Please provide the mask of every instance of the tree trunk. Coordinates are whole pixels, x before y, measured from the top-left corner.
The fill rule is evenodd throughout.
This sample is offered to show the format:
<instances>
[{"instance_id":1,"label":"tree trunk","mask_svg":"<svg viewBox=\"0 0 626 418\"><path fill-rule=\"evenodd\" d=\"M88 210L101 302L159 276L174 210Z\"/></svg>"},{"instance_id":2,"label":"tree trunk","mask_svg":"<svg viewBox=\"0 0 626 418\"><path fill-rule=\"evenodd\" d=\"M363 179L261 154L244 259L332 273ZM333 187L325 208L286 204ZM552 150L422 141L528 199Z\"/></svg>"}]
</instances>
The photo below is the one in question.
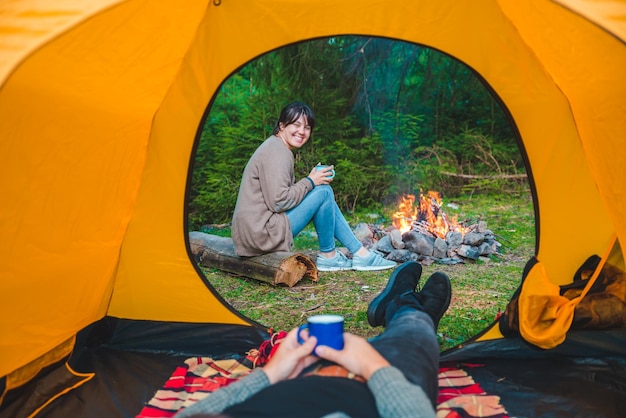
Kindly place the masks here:
<instances>
[{"instance_id":1,"label":"tree trunk","mask_svg":"<svg viewBox=\"0 0 626 418\"><path fill-rule=\"evenodd\" d=\"M314 262L307 256L301 253L285 252L277 252L255 257L241 257L236 254L232 239L194 231L189 234L191 251L198 263L203 267L216 268L220 270L269 283L273 285L285 284L291 288L305 276L315 282L318 282L318 271Z\"/></svg>"}]
</instances>

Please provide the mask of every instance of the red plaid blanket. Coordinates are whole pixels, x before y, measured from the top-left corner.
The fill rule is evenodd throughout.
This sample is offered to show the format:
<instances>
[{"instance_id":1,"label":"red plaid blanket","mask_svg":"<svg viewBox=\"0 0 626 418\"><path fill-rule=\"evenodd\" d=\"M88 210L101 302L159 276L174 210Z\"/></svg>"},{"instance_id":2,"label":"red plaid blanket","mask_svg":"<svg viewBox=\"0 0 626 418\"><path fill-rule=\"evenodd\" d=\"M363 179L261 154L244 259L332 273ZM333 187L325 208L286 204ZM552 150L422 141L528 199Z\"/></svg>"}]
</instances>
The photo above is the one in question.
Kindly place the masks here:
<instances>
[{"instance_id":1,"label":"red plaid blanket","mask_svg":"<svg viewBox=\"0 0 626 418\"><path fill-rule=\"evenodd\" d=\"M500 404L500 397L495 395L489 395L481 388L465 370L451 367L440 367L439 372L439 389L437 410L436 413L438 418L452 418L481 417L508 418L507 412L504 407ZM466 368L477 367L481 365L473 365L467 364Z\"/></svg>"},{"instance_id":2,"label":"red plaid blanket","mask_svg":"<svg viewBox=\"0 0 626 418\"><path fill-rule=\"evenodd\" d=\"M275 334L257 349L253 349L238 359L214 360L208 357L195 357L187 359L183 365L178 366L164 385L142 409L137 418L171 417L181 408L188 407L221 387L225 386L249 373L256 367L262 367L271 357L281 339L286 335L283 331ZM437 411L437 418L460 418L483 417L504 418L508 417L499 397L485 393L465 370L442 366L439 370L439 391ZM479 365L467 365L467 367L475 367Z\"/></svg>"}]
</instances>

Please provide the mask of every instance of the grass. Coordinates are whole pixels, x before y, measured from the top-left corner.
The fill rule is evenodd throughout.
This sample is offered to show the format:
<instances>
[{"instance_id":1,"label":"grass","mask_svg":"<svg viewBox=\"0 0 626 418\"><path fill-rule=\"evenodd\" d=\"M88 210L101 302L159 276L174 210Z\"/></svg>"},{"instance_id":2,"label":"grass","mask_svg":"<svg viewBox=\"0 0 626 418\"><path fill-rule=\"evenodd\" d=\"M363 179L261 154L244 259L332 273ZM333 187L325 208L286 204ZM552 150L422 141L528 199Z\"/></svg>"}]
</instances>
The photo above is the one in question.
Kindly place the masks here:
<instances>
[{"instance_id":1,"label":"grass","mask_svg":"<svg viewBox=\"0 0 626 418\"><path fill-rule=\"evenodd\" d=\"M511 296L520 283L523 267L534 252L535 244L534 213L530 194L488 197L478 196L457 198L443 202L454 206L443 206L448 216L457 215L459 219L484 220L502 245L500 253L487 260L454 265L431 264L423 266L423 280L435 271L443 271L452 280L453 292L450 308L440 323L438 330L442 351L467 340L487 327L506 306ZM345 316L345 330L368 338L379 333L382 329L372 329L367 322L365 312L370 301L383 289L390 274L390 270L377 272L319 272L319 282L304 279L291 288L284 286L276 287L265 283L212 270L204 269L207 278L226 301L245 316L265 326L280 330L288 330L304 322L309 315L324 313L333 313ZM317 241L312 230L308 228L296 238L296 250L308 253L316 251ZM377 222L388 218L394 208L389 208L389 213L354 215L347 220L353 225L359 222L370 222L377 215Z\"/></svg>"}]
</instances>

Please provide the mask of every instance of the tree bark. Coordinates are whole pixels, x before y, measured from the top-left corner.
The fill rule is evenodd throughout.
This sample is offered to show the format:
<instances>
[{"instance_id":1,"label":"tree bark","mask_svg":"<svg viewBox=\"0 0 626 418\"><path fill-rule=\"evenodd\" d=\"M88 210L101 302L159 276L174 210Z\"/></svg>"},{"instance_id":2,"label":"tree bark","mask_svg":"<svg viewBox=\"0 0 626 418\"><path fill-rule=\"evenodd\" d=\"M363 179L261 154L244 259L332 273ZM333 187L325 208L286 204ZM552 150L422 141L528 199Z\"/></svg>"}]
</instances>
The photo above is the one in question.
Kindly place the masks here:
<instances>
[{"instance_id":1,"label":"tree bark","mask_svg":"<svg viewBox=\"0 0 626 418\"><path fill-rule=\"evenodd\" d=\"M197 262L203 267L216 268L220 270L276 285L283 284L292 287L304 277L308 278L315 282L318 282L318 271L314 262L307 256L301 253L287 252L277 252L255 257L239 257L235 252L234 244L231 238L223 237L194 231L189 234L191 251Z\"/></svg>"}]
</instances>

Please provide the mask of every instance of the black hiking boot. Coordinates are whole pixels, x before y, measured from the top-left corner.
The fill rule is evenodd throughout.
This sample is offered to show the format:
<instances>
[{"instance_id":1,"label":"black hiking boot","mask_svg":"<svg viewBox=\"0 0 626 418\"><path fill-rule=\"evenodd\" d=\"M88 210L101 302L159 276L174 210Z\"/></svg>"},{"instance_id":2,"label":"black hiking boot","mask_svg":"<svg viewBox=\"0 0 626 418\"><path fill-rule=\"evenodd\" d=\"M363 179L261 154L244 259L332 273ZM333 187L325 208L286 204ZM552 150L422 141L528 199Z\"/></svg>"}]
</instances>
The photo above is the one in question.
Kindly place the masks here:
<instances>
[{"instance_id":1,"label":"black hiking boot","mask_svg":"<svg viewBox=\"0 0 626 418\"><path fill-rule=\"evenodd\" d=\"M413 261L409 261L404 263L396 268L390 277L384 290L372 300L367 309L367 317L369 324L373 327L386 325L386 310L390 303L397 297L409 292L415 292L422 272L422 265Z\"/></svg>"},{"instance_id":2,"label":"black hiking boot","mask_svg":"<svg viewBox=\"0 0 626 418\"><path fill-rule=\"evenodd\" d=\"M434 272L425 283L419 294L419 298L423 307L423 311L427 313L433 320L435 331L436 331L440 320L448 308L451 300L451 284L448 276L441 272Z\"/></svg>"}]
</instances>

